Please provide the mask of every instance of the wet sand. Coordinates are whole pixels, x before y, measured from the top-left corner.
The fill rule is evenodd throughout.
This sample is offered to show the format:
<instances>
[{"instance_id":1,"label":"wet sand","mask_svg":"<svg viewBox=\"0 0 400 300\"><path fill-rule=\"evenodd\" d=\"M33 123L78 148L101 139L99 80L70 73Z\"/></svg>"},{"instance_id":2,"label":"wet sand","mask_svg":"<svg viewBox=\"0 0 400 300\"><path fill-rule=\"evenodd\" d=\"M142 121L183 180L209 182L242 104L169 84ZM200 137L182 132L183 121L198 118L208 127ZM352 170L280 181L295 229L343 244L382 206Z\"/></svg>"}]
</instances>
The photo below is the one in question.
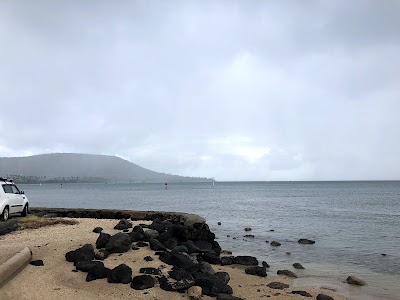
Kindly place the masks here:
<instances>
[{"instance_id":1,"label":"wet sand","mask_svg":"<svg viewBox=\"0 0 400 300\"><path fill-rule=\"evenodd\" d=\"M30 229L19 231L0 237L0 264L25 246L29 246L33 253L33 259L40 259L44 260L44 266L40 267L29 265L19 274L2 288L0 290L0 300L63 299L94 299L98 300L115 299L151 299L155 300L172 299L188 299L187 295L174 292L168 292L156 287L141 291L133 290L130 285L108 283L106 279L97 280L90 282L85 281L86 273L80 272L72 272L75 268L72 263L65 261L65 253L75 249L87 243L95 244L98 234L92 232L93 228L99 226L104 228L104 232L112 234L121 232L112 228L117 224L118 220L96 219L74 219L80 223L73 225L57 225L35 229ZM336 300L350 299L336 294L332 291L304 286L293 287L292 279L270 273L266 278L245 274L242 266L221 266L213 265L214 270L228 272L231 278L229 284L233 289L234 295L248 300L257 299L315 299L319 292L331 296ZM122 263L126 264L132 268L134 276L139 275L140 267L158 267L165 264L164 275L172 268L159 260L152 250L147 247L143 247L136 251L129 251L121 255L112 253L104 262L106 267L112 268ZM271 289L265 285L273 281L277 281L289 284L290 288L283 290ZM292 294L291 290L303 290L309 292L314 298L306 298L302 296ZM149 255L155 259L147 263L143 258ZM133 224L150 223L145 221L137 221ZM204 295L202 299L216 299Z\"/></svg>"}]
</instances>

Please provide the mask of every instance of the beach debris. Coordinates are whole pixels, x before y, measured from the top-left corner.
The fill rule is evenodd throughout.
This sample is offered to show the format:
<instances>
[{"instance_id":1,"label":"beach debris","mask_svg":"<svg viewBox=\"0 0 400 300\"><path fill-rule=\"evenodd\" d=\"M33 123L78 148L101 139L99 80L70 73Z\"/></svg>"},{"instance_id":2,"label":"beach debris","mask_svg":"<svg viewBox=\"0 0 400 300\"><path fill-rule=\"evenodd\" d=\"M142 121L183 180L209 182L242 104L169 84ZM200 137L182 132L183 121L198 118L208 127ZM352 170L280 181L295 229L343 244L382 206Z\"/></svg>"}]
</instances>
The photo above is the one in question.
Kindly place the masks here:
<instances>
[{"instance_id":1,"label":"beach debris","mask_svg":"<svg viewBox=\"0 0 400 300\"><path fill-rule=\"evenodd\" d=\"M111 235L106 233L100 232L100 234L97 239L95 244L97 249L105 248L105 245L108 243L111 236Z\"/></svg>"},{"instance_id":2,"label":"beach debris","mask_svg":"<svg viewBox=\"0 0 400 300\"><path fill-rule=\"evenodd\" d=\"M254 238L255 236L251 234L247 234L243 236L249 238Z\"/></svg>"},{"instance_id":3,"label":"beach debris","mask_svg":"<svg viewBox=\"0 0 400 300\"><path fill-rule=\"evenodd\" d=\"M258 265L258 261L255 257L249 256L235 256L237 257L233 257L233 262L234 264L247 265Z\"/></svg>"},{"instance_id":4,"label":"beach debris","mask_svg":"<svg viewBox=\"0 0 400 300\"><path fill-rule=\"evenodd\" d=\"M190 300L200 300L202 296L202 288L198 286L192 286L187 290L187 294Z\"/></svg>"},{"instance_id":5,"label":"beach debris","mask_svg":"<svg viewBox=\"0 0 400 300\"><path fill-rule=\"evenodd\" d=\"M219 222L216 224L220 225L223 223Z\"/></svg>"},{"instance_id":6,"label":"beach debris","mask_svg":"<svg viewBox=\"0 0 400 300\"><path fill-rule=\"evenodd\" d=\"M132 269L128 266L125 264L120 264L109 272L107 277L107 281L110 283L120 283L127 284L131 282L132 280Z\"/></svg>"},{"instance_id":7,"label":"beach debris","mask_svg":"<svg viewBox=\"0 0 400 300\"><path fill-rule=\"evenodd\" d=\"M233 263L233 256L224 256L220 258L220 262L222 266L227 265L232 265Z\"/></svg>"},{"instance_id":8,"label":"beach debris","mask_svg":"<svg viewBox=\"0 0 400 300\"><path fill-rule=\"evenodd\" d=\"M150 275L160 275L163 273L157 268L147 267L145 268L140 268L139 273Z\"/></svg>"},{"instance_id":9,"label":"beach debris","mask_svg":"<svg viewBox=\"0 0 400 300\"><path fill-rule=\"evenodd\" d=\"M317 296L317 300L333 300L335 299L330 296L324 294L320 294Z\"/></svg>"},{"instance_id":10,"label":"beach debris","mask_svg":"<svg viewBox=\"0 0 400 300\"><path fill-rule=\"evenodd\" d=\"M90 261L94 259L94 249L92 245L90 244L86 244L82 246L82 247L72 251L67 252L65 255L66 260L69 262L73 262L75 267L78 262L83 261Z\"/></svg>"},{"instance_id":11,"label":"beach debris","mask_svg":"<svg viewBox=\"0 0 400 300\"><path fill-rule=\"evenodd\" d=\"M243 229L246 231L251 231L253 229L251 227L247 227Z\"/></svg>"},{"instance_id":12,"label":"beach debris","mask_svg":"<svg viewBox=\"0 0 400 300\"><path fill-rule=\"evenodd\" d=\"M200 286L202 289L204 295L216 297L219 294L227 294L231 295L233 292L232 288L228 285L228 282L230 278L224 274L219 275L219 273L226 273L224 272L218 272L213 275L207 277L203 276L198 277L200 278L195 278L195 285Z\"/></svg>"},{"instance_id":13,"label":"beach debris","mask_svg":"<svg viewBox=\"0 0 400 300\"><path fill-rule=\"evenodd\" d=\"M278 270L277 273L279 275L284 275L288 277L295 278L299 277L293 272L289 270L285 270L287 269L283 270Z\"/></svg>"},{"instance_id":14,"label":"beach debris","mask_svg":"<svg viewBox=\"0 0 400 300\"><path fill-rule=\"evenodd\" d=\"M267 275L267 268L263 266L253 266L245 269L245 273L247 274L254 275L262 277L266 277Z\"/></svg>"},{"instance_id":15,"label":"beach debris","mask_svg":"<svg viewBox=\"0 0 400 300\"><path fill-rule=\"evenodd\" d=\"M144 259L146 261L153 261L154 259L150 256L145 256Z\"/></svg>"},{"instance_id":16,"label":"beach debris","mask_svg":"<svg viewBox=\"0 0 400 300\"><path fill-rule=\"evenodd\" d=\"M194 279L191 273L190 272L183 269L174 269L170 271L167 273L171 276L170 277L176 280L181 280L185 279L188 280L192 280Z\"/></svg>"},{"instance_id":17,"label":"beach debris","mask_svg":"<svg viewBox=\"0 0 400 300\"><path fill-rule=\"evenodd\" d=\"M32 260L30 263L31 265L36 266L42 266L44 265L43 260Z\"/></svg>"},{"instance_id":18,"label":"beach debris","mask_svg":"<svg viewBox=\"0 0 400 300\"><path fill-rule=\"evenodd\" d=\"M114 227L114 229L121 230L132 228L132 226L133 226L131 222L125 219L121 219L118 224Z\"/></svg>"},{"instance_id":19,"label":"beach debris","mask_svg":"<svg viewBox=\"0 0 400 300\"><path fill-rule=\"evenodd\" d=\"M299 263L294 263L293 266L295 269L304 269L304 267Z\"/></svg>"},{"instance_id":20,"label":"beach debris","mask_svg":"<svg viewBox=\"0 0 400 300\"><path fill-rule=\"evenodd\" d=\"M272 282L266 285L268 286L268 287L272 289L282 289L280 290L284 289L289 288L289 285L284 283L278 282Z\"/></svg>"},{"instance_id":21,"label":"beach debris","mask_svg":"<svg viewBox=\"0 0 400 300\"><path fill-rule=\"evenodd\" d=\"M109 241L108 242L105 246L105 248L108 252L113 253L121 253L126 252L131 249L132 242L130 237L128 234L120 232L110 237Z\"/></svg>"},{"instance_id":22,"label":"beach debris","mask_svg":"<svg viewBox=\"0 0 400 300\"><path fill-rule=\"evenodd\" d=\"M263 267L268 268L270 268L270 266L267 262L263 261L261 262L263 263L261 263Z\"/></svg>"},{"instance_id":23,"label":"beach debris","mask_svg":"<svg viewBox=\"0 0 400 300\"><path fill-rule=\"evenodd\" d=\"M271 232L272 232L276 231L273 229L268 230Z\"/></svg>"},{"instance_id":24,"label":"beach debris","mask_svg":"<svg viewBox=\"0 0 400 300\"><path fill-rule=\"evenodd\" d=\"M87 275L86 277L86 281L88 282L99 279L107 278L109 273L111 270L101 265L96 265L96 266L89 270Z\"/></svg>"},{"instance_id":25,"label":"beach debris","mask_svg":"<svg viewBox=\"0 0 400 300\"><path fill-rule=\"evenodd\" d=\"M366 285L365 281L364 281L360 279L355 276L351 276L353 275L347 277L346 282L349 284L355 285L362 286Z\"/></svg>"},{"instance_id":26,"label":"beach debris","mask_svg":"<svg viewBox=\"0 0 400 300\"><path fill-rule=\"evenodd\" d=\"M272 246L276 247L281 246L281 243L280 243L276 241L273 241L269 244Z\"/></svg>"},{"instance_id":27,"label":"beach debris","mask_svg":"<svg viewBox=\"0 0 400 300\"><path fill-rule=\"evenodd\" d=\"M304 297L312 297L312 295L305 291L298 290L294 290L293 289L292 294L298 294Z\"/></svg>"},{"instance_id":28,"label":"beach debris","mask_svg":"<svg viewBox=\"0 0 400 300\"><path fill-rule=\"evenodd\" d=\"M154 278L150 275L140 275L134 277L131 282L131 288L137 290L141 290L148 289L154 287L156 283L156 279Z\"/></svg>"},{"instance_id":29,"label":"beach debris","mask_svg":"<svg viewBox=\"0 0 400 300\"><path fill-rule=\"evenodd\" d=\"M298 242L300 244L315 244L315 241L307 239L299 239Z\"/></svg>"},{"instance_id":30,"label":"beach debris","mask_svg":"<svg viewBox=\"0 0 400 300\"><path fill-rule=\"evenodd\" d=\"M216 299L219 300L243 300L245 299L241 298L228 294L218 294Z\"/></svg>"},{"instance_id":31,"label":"beach debris","mask_svg":"<svg viewBox=\"0 0 400 300\"><path fill-rule=\"evenodd\" d=\"M94 233L99 233L103 231L103 228L101 227L95 227L93 230Z\"/></svg>"}]
</instances>

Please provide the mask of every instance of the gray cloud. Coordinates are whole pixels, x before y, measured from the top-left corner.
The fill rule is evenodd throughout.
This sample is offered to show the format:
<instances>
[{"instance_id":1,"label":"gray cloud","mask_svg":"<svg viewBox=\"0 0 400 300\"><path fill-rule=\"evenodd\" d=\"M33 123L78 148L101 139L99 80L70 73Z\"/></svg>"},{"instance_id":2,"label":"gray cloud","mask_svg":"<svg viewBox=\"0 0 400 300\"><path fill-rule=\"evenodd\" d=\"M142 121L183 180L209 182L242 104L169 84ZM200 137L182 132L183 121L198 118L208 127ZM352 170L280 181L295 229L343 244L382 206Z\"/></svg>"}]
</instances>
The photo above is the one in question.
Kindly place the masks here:
<instances>
[{"instance_id":1,"label":"gray cloud","mask_svg":"<svg viewBox=\"0 0 400 300\"><path fill-rule=\"evenodd\" d=\"M185 175L215 177L220 180L317 180L340 179L398 179L400 175L399 113L400 51L400 5L398 1L305 1L293 3L281 1L255 1L251 3L240 1L120 1L113 3L106 1L9 1L0 1L0 100L3 105L0 111L0 156L13 156L52 152L82 152L118 155L153 170Z\"/></svg>"}]
</instances>

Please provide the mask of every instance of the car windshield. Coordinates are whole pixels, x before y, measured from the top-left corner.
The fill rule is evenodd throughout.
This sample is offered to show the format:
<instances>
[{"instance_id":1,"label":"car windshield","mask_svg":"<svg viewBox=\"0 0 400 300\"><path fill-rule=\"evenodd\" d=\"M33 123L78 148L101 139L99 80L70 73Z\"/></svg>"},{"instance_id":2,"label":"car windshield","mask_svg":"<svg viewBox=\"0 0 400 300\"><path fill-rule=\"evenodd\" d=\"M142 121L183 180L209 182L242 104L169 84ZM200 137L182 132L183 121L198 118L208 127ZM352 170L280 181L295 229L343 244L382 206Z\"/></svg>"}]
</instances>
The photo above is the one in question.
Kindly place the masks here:
<instances>
[{"instance_id":1,"label":"car windshield","mask_svg":"<svg viewBox=\"0 0 400 300\"><path fill-rule=\"evenodd\" d=\"M18 188L14 185L10 184L3 184L2 187L5 193L18 194L20 194L20 192Z\"/></svg>"}]
</instances>

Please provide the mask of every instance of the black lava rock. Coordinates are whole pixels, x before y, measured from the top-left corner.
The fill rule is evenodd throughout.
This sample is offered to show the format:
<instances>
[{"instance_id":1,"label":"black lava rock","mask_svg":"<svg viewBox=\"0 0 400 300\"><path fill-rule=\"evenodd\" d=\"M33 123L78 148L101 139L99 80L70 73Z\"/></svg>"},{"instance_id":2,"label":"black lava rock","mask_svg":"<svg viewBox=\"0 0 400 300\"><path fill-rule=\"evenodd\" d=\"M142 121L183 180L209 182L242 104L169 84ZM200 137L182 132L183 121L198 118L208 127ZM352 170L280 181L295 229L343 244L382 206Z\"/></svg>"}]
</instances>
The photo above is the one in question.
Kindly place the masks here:
<instances>
[{"instance_id":1,"label":"black lava rock","mask_svg":"<svg viewBox=\"0 0 400 300\"><path fill-rule=\"evenodd\" d=\"M156 283L156 279L149 275L140 275L134 277L131 282L131 288L135 289L136 290L142 290L154 287L155 283Z\"/></svg>"},{"instance_id":2,"label":"black lava rock","mask_svg":"<svg viewBox=\"0 0 400 300\"><path fill-rule=\"evenodd\" d=\"M299 239L298 242L300 244L315 244L315 241L307 239Z\"/></svg>"},{"instance_id":3,"label":"black lava rock","mask_svg":"<svg viewBox=\"0 0 400 300\"><path fill-rule=\"evenodd\" d=\"M260 276L261 277L265 277L267 276L267 272L266 267L254 266L253 266L245 269L245 273L247 274Z\"/></svg>"},{"instance_id":4,"label":"black lava rock","mask_svg":"<svg viewBox=\"0 0 400 300\"><path fill-rule=\"evenodd\" d=\"M221 265L232 265L233 263L233 257L231 256L224 256L220 258Z\"/></svg>"},{"instance_id":5,"label":"black lava rock","mask_svg":"<svg viewBox=\"0 0 400 300\"><path fill-rule=\"evenodd\" d=\"M272 282L266 285L268 286L268 287L272 289L282 289L280 290L284 289L289 288L289 285L279 282Z\"/></svg>"},{"instance_id":6,"label":"black lava rock","mask_svg":"<svg viewBox=\"0 0 400 300\"><path fill-rule=\"evenodd\" d=\"M299 263L294 263L293 266L295 269L304 269L304 267Z\"/></svg>"},{"instance_id":7,"label":"black lava rock","mask_svg":"<svg viewBox=\"0 0 400 300\"><path fill-rule=\"evenodd\" d=\"M128 266L124 264L122 264L112 269L108 274L108 275L107 279L109 283L120 283L127 284L131 282L132 280L132 269Z\"/></svg>"},{"instance_id":8,"label":"black lava rock","mask_svg":"<svg viewBox=\"0 0 400 300\"><path fill-rule=\"evenodd\" d=\"M94 268L90 269L86 277L86 281L88 282L99 279L107 278L110 271L110 269L100 265L96 265Z\"/></svg>"},{"instance_id":9,"label":"black lava rock","mask_svg":"<svg viewBox=\"0 0 400 300\"><path fill-rule=\"evenodd\" d=\"M103 228L101 227L95 227L93 230L94 233L99 233L103 231Z\"/></svg>"},{"instance_id":10,"label":"black lava rock","mask_svg":"<svg viewBox=\"0 0 400 300\"><path fill-rule=\"evenodd\" d=\"M291 292L293 293L291 294L298 294L304 297L312 297L312 295L305 291L295 290Z\"/></svg>"},{"instance_id":11,"label":"black lava rock","mask_svg":"<svg viewBox=\"0 0 400 300\"><path fill-rule=\"evenodd\" d=\"M297 275L293 272L289 270L278 270L277 273L279 275L284 275L288 277L297 278Z\"/></svg>"},{"instance_id":12,"label":"black lava rock","mask_svg":"<svg viewBox=\"0 0 400 300\"><path fill-rule=\"evenodd\" d=\"M94 259L94 249L92 245L90 244L86 244L83 246L75 250L67 252L65 256L67 261L72 262L73 262L75 266L78 262L83 261L90 261Z\"/></svg>"},{"instance_id":13,"label":"black lava rock","mask_svg":"<svg viewBox=\"0 0 400 300\"><path fill-rule=\"evenodd\" d=\"M323 294L319 294L317 297L317 300L333 300L335 299L327 295Z\"/></svg>"},{"instance_id":14,"label":"black lava rock","mask_svg":"<svg viewBox=\"0 0 400 300\"><path fill-rule=\"evenodd\" d=\"M111 236L110 234L105 233L101 232L96 241L96 248L99 249L104 248L108 242Z\"/></svg>"},{"instance_id":15,"label":"black lava rock","mask_svg":"<svg viewBox=\"0 0 400 300\"><path fill-rule=\"evenodd\" d=\"M118 233L112 236L111 236L108 242L105 247L106 250L111 253L120 253L127 252L131 247L132 243L129 235L125 233Z\"/></svg>"},{"instance_id":16,"label":"black lava rock","mask_svg":"<svg viewBox=\"0 0 400 300\"><path fill-rule=\"evenodd\" d=\"M153 261L154 259L150 256L145 256L144 259L146 261Z\"/></svg>"},{"instance_id":17,"label":"black lava rock","mask_svg":"<svg viewBox=\"0 0 400 300\"><path fill-rule=\"evenodd\" d=\"M258 265L258 261L255 257L249 256L235 256L237 257L233 257L233 262L234 264L247 265Z\"/></svg>"},{"instance_id":18,"label":"black lava rock","mask_svg":"<svg viewBox=\"0 0 400 300\"><path fill-rule=\"evenodd\" d=\"M43 260L34 260L30 262L31 265L36 266L42 266L44 265Z\"/></svg>"},{"instance_id":19,"label":"black lava rock","mask_svg":"<svg viewBox=\"0 0 400 300\"><path fill-rule=\"evenodd\" d=\"M159 241L155 239L151 239L149 240L150 248L150 249L155 251L166 250L166 247Z\"/></svg>"},{"instance_id":20,"label":"black lava rock","mask_svg":"<svg viewBox=\"0 0 400 300\"><path fill-rule=\"evenodd\" d=\"M160 270L156 268L149 267L147 268L142 268L139 270L139 274L140 273L151 275L160 275L162 274Z\"/></svg>"},{"instance_id":21,"label":"black lava rock","mask_svg":"<svg viewBox=\"0 0 400 300\"><path fill-rule=\"evenodd\" d=\"M104 263L100 261L81 261L76 264L76 269L83 272L88 272L93 268L97 266L104 266Z\"/></svg>"}]
</instances>

